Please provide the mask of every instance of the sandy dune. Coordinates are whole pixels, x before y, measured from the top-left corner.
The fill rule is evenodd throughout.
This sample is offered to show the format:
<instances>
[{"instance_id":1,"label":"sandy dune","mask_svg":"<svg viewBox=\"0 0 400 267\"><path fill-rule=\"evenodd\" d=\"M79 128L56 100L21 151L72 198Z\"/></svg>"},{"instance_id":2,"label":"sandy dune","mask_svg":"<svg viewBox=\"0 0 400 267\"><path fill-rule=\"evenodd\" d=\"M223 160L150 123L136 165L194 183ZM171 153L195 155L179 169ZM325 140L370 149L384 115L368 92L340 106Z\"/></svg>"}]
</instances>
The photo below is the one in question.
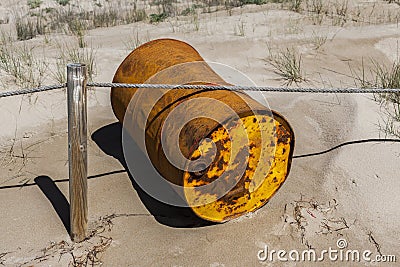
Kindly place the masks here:
<instances>
[{"instance_id":1,"label":"sandy dune","mask_svg":"<svg viewBox=\"0 0 400 267\"><path fill-rule=\"evenodd\" d=\"M255 213L224 224L210 225L195 218L187 209L171 207L153 200L137 187L124 169L120 142L120 127L112 112L109 101L109 89L96 88L89 91L89 226L93 237L80 244L72 244L65 226L67 219L58 217L67 210L68 188L66 101L65 91L61 90L27 96L0 99L1 142L0 189L1 230L0 247L0 265L11 266L67 266L87 259L110 266L272 266L272 262L258 260L257 253L267 245L270 249L301 250L313 248L319 251L330 248L337 249L337 240L344 237L349 249L370 250L372 254L395 255L400 260L399 226L400 181L399 177L400 143L371 142L348 145L321 155L309 155L348 141L385 137L377 125L386 115L371 95L264 93L272 109L286 116L296 134L295 156L290 175L283 186L267 205ZM196 48L205 59L229 65L245 73L258 85L282 85L283 81L265 60L268 56L268 48L294 47L301 53L307 80L299 86L329 87L334 86L354 86L354 78L346 76L359 69L363 61L367 68L372 66L369 57L390 65L396 58L400 36L399 23L348 23L342 26L327 22L322 25L313 25L306 15L282 9L277 5L250 6L235 8L231 17L225 10L200 15L195 23L188 17L171 18L158 24L144 22L91 30L84 39L96 48L97 81L110 82L117 67L129 52L126 46L129 37L137 34L141 41L164 37L176 38L187 42ZM45 54L50 58L55 56L56 48L52 44L53 40L67 41L71 38L62 34L49 35L50 44L44 44L44 37L40 36L26 42L46 47ZM400 12L399 5L376 1L376 17L388 10ZM324 260L315 266L353 266L357 263ZM319 49L315 49L315 34L326 37L326 41ZM2 12L7 12L18 0L0 4ZM289 262L277 266L310 266L308 262ZM368 10L372 3L351 1L352 8L358 5ZM362 263L356 264L371 266L396 266L395 263ZM237 33L243 24L244 37Z\"/></svg>"}]
</instances>

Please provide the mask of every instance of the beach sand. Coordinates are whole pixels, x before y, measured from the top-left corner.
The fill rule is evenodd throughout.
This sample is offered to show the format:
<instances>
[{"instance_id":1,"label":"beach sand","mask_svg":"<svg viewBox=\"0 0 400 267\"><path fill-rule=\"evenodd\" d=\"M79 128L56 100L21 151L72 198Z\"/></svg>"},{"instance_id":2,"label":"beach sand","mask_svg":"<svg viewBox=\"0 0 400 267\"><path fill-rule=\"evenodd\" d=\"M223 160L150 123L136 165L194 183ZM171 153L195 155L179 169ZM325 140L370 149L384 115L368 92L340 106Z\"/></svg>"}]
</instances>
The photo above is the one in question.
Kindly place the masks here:
<instances>
[{"instance_id":1,"label":"beach sand","mask_svg":"<svg viewBox=\"0 0 400 267\"><path fill-rule=\"evenodd\" d=\"M111 109L108 88L90 88L88 94L88 195L90 239L78 244L71 242L68 232L48 198L65 208L68 197L68 184L66 92L62 90L0 99L0 107L2 163L0 167L0 265L11 266L66 266L90 259L105 266L258 266L310 266L309 262L260 261L257 257L258 252L266 247L276 250L337 249L337 240L346 239L347 249L372 252L372 258L379 254L400 256L399 206L400 202L400 143L378 142L350 144L321 155L308 155L326 150L344 142L373 138L384 138L386 134L380 131L378 125L385 118L384 109L369 94L264 93L270 107L285 116L294 129L296 139L295 156L307 155L294 158L289 176L282 187L263 208L254 213L226 223L207 225L193 218L185 209L169 207L150 198L132 182L121 161L120 134L121 129ZM129 52L126 46L127 39L137 34L142 41L168 37L185 41L195 47L205 59L229 65L247 75L258 85L281 86L284 82L267 61L269 48L295 47L301 53L307 80L298 86L327 87L350 87L355 85L350 71L359 70L363 61L367 68L372 66L370 58L389 65L395 60L396 46L400 39L399 23L375 23L336 25L313 25L306 15L280 9L277 5L250 5L242 8L235 8L231 17L225 10L200 15L195 24L187 18L173 18L158 24L143 22L109 28L100 28L88 31L84 39L95 48L97 71L94 81L110 82L118 66ZM44 44L44 35L25 42L46 48L45 56L54 57L58 48L51 44L55 40L65 41L74 38L63 34L48 35L49 44ZM353 266L357 263L332 261L327 258L315 266ZM6 13L25 2L10 1L1 4L1 12ZM326 37L326 41L319 49L315 48L315 34ZM396 266L395 263L361 263L356 264L371 266ZM244 36L240 36L235 29L243 25ZM377 9L390 4L377 1ZM390 9L400 11L399 5L391 4ZM369 3L351 1L352 5ZM41 190L39 184L43 184L47 190Z\"/></svg>"}]
</instances>

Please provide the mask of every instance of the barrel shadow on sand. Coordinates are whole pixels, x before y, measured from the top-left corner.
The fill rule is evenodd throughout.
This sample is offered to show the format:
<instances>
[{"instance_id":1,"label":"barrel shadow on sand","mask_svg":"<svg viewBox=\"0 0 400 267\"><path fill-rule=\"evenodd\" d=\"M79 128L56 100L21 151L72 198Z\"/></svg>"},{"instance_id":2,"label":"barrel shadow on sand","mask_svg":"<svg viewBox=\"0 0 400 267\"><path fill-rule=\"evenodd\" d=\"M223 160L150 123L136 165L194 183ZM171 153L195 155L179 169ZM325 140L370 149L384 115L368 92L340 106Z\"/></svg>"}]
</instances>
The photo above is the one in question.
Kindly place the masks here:
<instances>
[{"instance_id":1,"label":"barrel shadow on sand","mask_svg":"<svg viewBox=\"0 0 400 267\"><path fill-rule=\"evenodd\" d=\"M117 159L124 167L128 174L133 187L137 192L140 199L152 216L161 224L172 227L179 228L189 228L209 226L215 224L197 217L191 209L187 207L177 207L161 202L147 194L135 181L127 166L124 156L122 146L122 127L120 123L114 123L105 126L99 129L92 134L92 139L104 153ZM138 164L146 165L145 158L146 156L132 140L129 145L137 157L135 160ZM147 179L156 179L156 178L143 171L140 175L145 175ZM166 188L163 190L170 190L170 194L177 194L170 188Z\"/></svg>"}]
</instances>

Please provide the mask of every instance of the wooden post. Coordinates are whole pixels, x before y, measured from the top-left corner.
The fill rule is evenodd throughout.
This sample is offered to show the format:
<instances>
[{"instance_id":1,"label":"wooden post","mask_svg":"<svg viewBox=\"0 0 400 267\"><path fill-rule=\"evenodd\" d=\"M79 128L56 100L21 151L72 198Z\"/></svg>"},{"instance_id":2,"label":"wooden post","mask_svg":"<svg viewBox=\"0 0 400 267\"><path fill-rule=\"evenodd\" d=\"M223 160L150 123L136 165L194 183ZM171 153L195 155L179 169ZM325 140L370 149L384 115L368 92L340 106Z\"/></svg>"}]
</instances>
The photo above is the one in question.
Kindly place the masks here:
<instances>
[{"instance_id":1,"label":"wooden post","mask_svg":"<svg viewBox=\"0 0 400 267\"><path fill-rule=\"evenodd\" d=\"M70 212L70 233L71 239L75 242L81 242L86 238L88 209L87 204L87 95L86 91L87 75L87 67L83 64L74 64L67 64L67 86L68 108L68 140L69 178Z\"/></svg>"}]
</instances>

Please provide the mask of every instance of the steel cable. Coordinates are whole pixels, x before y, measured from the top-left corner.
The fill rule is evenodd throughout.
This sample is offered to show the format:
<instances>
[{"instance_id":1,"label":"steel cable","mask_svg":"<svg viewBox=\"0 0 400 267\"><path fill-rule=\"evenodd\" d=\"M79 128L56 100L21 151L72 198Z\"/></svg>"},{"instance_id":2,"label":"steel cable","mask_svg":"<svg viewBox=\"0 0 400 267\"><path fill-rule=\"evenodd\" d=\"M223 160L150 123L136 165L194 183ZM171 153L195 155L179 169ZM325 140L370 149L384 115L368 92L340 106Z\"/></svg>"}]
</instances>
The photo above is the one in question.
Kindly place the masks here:
<instances>
[{"instance_id":1,"label":"steel cable","mask_svg":"<svg viewBox=\"0 0 400 267\"><path fill-rule=\"evenodd\" d=\"M89 87L103 87L126 88L134 88L141 89L145 88L152 89L158 88L159 89L178 89L221 90L244 91L274 92L295 93L343 93L348 94L355 93L359 94L382 93L400 93L400 88L315 88L307 87L309 88L301 87L297 88L283 87L257 86L236 86L214 85L181 85L159 84L134 84L112 83L105 83L91 82L86 85ZM67 84L57 84L59 85L41 86L43 87L21 89L12 91L0 92L0 98L21 95L66 88Z\"/></svg>"}]
</instances>

